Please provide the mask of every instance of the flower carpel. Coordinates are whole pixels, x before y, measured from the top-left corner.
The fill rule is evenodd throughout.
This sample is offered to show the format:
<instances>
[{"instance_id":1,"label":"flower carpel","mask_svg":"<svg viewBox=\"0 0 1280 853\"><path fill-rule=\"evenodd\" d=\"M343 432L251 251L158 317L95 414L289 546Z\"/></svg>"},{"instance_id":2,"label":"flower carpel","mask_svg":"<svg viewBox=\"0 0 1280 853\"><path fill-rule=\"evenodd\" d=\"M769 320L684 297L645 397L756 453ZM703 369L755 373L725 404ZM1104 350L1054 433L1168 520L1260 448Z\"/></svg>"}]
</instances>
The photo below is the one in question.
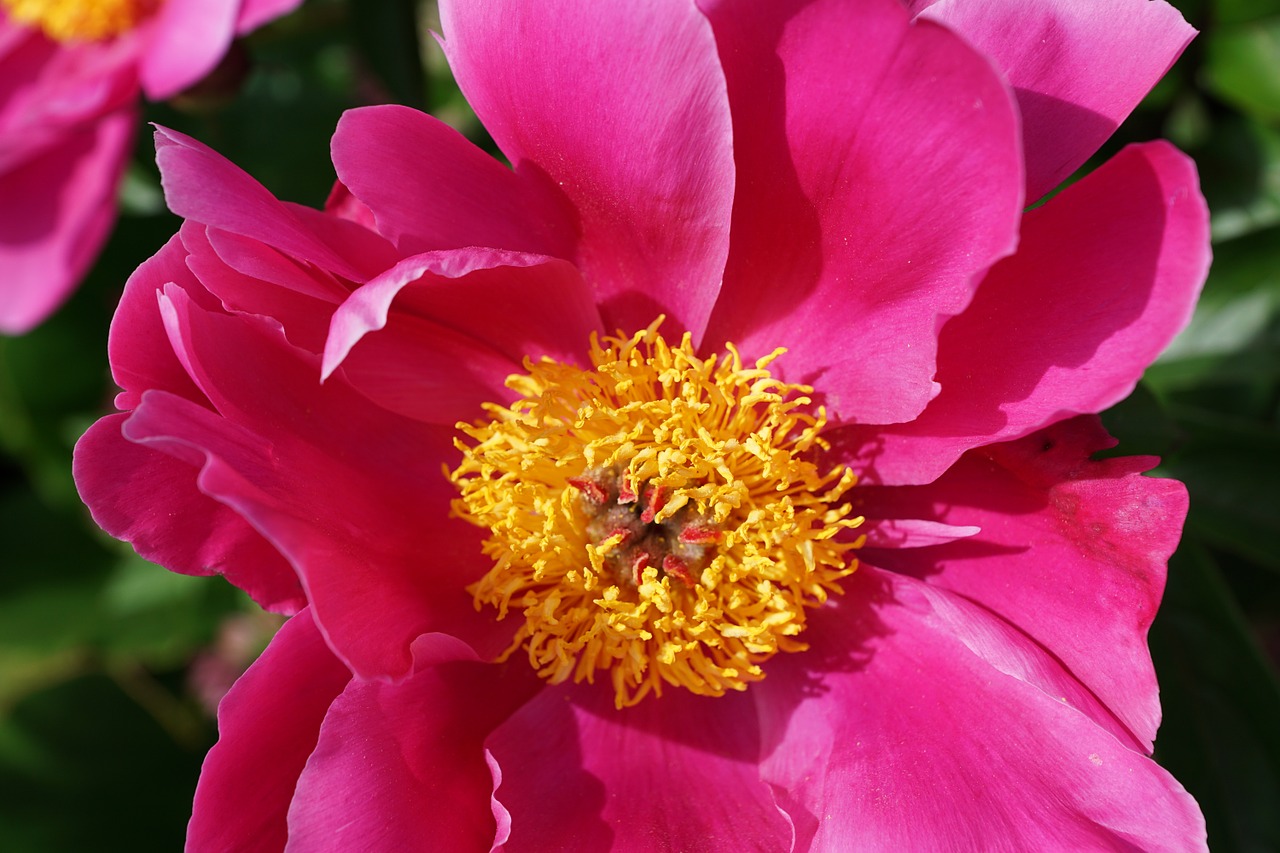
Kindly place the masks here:
<instances>
[{"instance_id":1,"label":"flower carpel","mask_svg":"<svg viewBox=\"0 0 1280 853\"><path fill-rule=\"evenodd\" d=\"M483 547L495 567L471 588L478 606L492 605L503 619L516 606L525 618L507 655L523 646L537 671L552 682L593 680L599 670L608 670L620 708L661 690L664 682L706 695L721 695L764 677L760 664L779 651L801 651L806 608L819 605L857 565L848 555L862 540L837 535L862 523L840 499L856 479L843 465L821 474L809 457L811 449L823 447L824 411L810 412L809 387L779 382L767 369L781 349L747 367L731 344L726 355L698 358L687 333L676 347L663 340L655 325L628 338L620 335L591 341L592 370L542 359L506 382L519 397L510 406L486 405L489 422L457 425L466 438L454 441L464 458L450 476L462 494L453 507L458 516L491 532Z\"/></svg>"}]
</instances>

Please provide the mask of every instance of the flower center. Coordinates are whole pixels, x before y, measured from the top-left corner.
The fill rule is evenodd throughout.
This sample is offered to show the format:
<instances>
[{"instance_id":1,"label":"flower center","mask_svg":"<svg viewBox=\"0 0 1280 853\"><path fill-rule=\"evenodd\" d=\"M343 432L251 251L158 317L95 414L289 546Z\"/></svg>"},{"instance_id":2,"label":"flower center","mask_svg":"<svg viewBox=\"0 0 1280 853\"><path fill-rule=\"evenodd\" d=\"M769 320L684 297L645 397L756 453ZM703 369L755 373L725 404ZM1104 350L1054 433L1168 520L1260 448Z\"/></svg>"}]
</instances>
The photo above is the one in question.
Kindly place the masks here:
<instances>
[{"instance_id":1,"label":"flower center","mask_svg":"<svg viewBox=\"0 0 1280 853\"><path fill-rule=\"evenodd\" d=\"M591 338L591 370L542 359L506 381L519 398L509 406L488 404L489 422L458 424L463 462L449 475L462 494L453 507L458 516L491 532L483 547L496 565L470 589L478 606L492 605L502 619L516 606L525 618L507 655L524 646L533 667L551 682L594 680L598 670L609 670L619 707L634 704L651 692L660 696L664 682L706 695L722 695L764 677L760 664L779 651L801 651L806 608L820 605L858 565L849 555L862 541L836 535L862 523L840 499L856 479L843 465L822 474L808 457L810 449L828 447L818 435L826 423L824 412L808 413L810 387L779 382L766 369L782 349L745 367L732 344L726 355L697 358L688 335L672 347L656 331L661 320L632 337Z\"/></svg>"},{"instance_id":2,"label":"flower center","mask_svg":"<svg viewBox=\"0 0 1280 853\"><path fill-rule=\"evenodd\" d=\"M41 28L48 37L57 41L93 41L104 40L130 31L155 12L164 0L0 0L11 18L19 22Z\"/></svg>"}]
</instances>

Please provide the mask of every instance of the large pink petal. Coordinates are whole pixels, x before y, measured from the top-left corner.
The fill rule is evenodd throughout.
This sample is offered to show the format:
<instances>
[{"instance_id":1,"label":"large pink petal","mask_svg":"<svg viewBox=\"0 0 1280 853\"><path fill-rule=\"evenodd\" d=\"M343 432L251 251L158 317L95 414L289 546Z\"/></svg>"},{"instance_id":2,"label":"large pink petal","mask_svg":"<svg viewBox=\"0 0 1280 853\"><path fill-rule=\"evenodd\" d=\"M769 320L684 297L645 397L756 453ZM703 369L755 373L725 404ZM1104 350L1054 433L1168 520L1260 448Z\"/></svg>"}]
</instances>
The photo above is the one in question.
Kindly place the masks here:
<instances>
[{"instance_id":1,"label":"large pink petal","mask_svg":"<svg viewBox=\"0 0 1280 853\"><path fill-rule=\"evenodd\" d=\"M1195 33L1175 8L1160 0L1041 0L1030 4L1020 0L942 0L928 4L922 16L945 24L995 60L1015 89L1022 118L1027 171L1027 198L1034 201L1061 182L1092 155L1176 60Z\"/></svg>"},{"instance_id":2,"label":"large pink petal","mask_svg":"<svg viewBox=\"0 0 1280 853\"><path fill-rule=\"evenodd\" d=\"M787 792L782 801L796 823L800 849L831 850L1117 850L1184 851L1205 849L1204 821L1191 797L1158 764L1118 740L1086 714L1054 675L1055 662L986 612L924 583L863 566L849 581L843 600L812 615L805 639L814 645L809 653L775 657L767 678L751 689L760 706L762 736L769 752L760 769L765 779Z\"/></svg>"},{"instance_id":3,"label":"large pink petal","mask_svg":"<svg viewBox=\"0 0 1280 853\"><path fill-rule=\"evenodd\" d=\"M176 572L195 575L219 574L245 591L264 608L290 614L307 603L299 579L280 553L231 508L219 503L196 488L198 469L188 462L126 440L121 431L128 415L116 414L97 421L77 442L72 463L77 490L96 523L111 535L131 544L140 556Z\"/></svg>"},{"instance_id":4,"label":"large pink petal","mask_svg":"<svg viewBox=\"0 0 1280 853\"><path fill-rule=\"evenodd\" d=\"M571 258L577 236L572 211L540 182L509 170L444 123L419 111L395 104L352 109L343 114L332 142L332 156L341 184L371 210L380 233L392 240L405 255L468 246L483 246Z\"/></svg>"},{"instance_id":5,"label":"large pink petal","mask_svg":"<svg viewBox=\"0 0 1280 853\"><path fill-rule=\"evenodd\" d=\"M520 175L540 175L565 194L579 214L582 237L576 260L598 293L607 325L635 332L666 311L674 329L701 335L721 281L727 249L734 181L730 119L724 81L710 27L691 0L643 4L603 4L589 0L548 0L532 3L504 0L447 0L440 4L446 52L464 94Z\"/></svg>"},{"instance_id":6,"label":"large pink petal","mask_svg":"<svg viewBox=\"0 0 1280 853\"><path fill-rule=\"evenodd\" d=\"M227 51L235 31L238 3L225 0L168 0L161 7L150 27L149 42L140 60L140 77L145 94L154 101L169 98L199 81L215 67Z\"/></svg>"},{"instance_id":7,"label":"large pink petal","mask_svg":"<svg viewBox=\"0 0 1280 853\"><path fill-rule=\"evenodd\" d=\"M263 318L229 316L204 311L171 286L160 300L167 328L182 361L219 413L162 392L149 392L124 426L124 437L199 466L200 491L233 508L286 557L301 578L317 620L338 655L361 677L400 677L410 670L409 643L424 631L448 631L469 640L487 656L501 648L511 633L475 611L464 587L488 567L479 550L479 532L448 516L449 501L456 495L440 469L452 457L451 430L422 425L372 407L341 381L319 384L317 358L288 344L276 326Z\"/></svg>"},{"instance_id":8,"label":"large pink petal","mask_svg":"<svg viewBox=\"0 0 1280 853\"><path fill-rule=\"evenodd\" d=\"M601 322L588 287L571 263L542 257L482 249L464 249L411 256L356 291L334 314L325 354L323 375L327 377L342 363L347 380L372 400L394 412L445 426L479 417L482 403L508 400L505 378L522 370L522 359L547 356L567 364L581 361L592 333L600 330Z\"/></svg>"},{"instance_id":9,"label":"large pink petal","mask_svg":"<svg viewBox=\"0 0 1280 853\"><path fill-rule=\"evenodd\" d=\"M1155 460L1140 458L1089 461L1092 454L1115 444L1092 416L1068 420L1023 439L970 452L933 485L917 487L863 488L857 494L858 512L933 518L981 529L968 539L921 550L864 550L863 557L876 565L926 578L932 585L958 592L1012 623L1051 652L1123 722L1146 749L1150 749L1160 718L1158 690L1145 638L1164 588L1165 563L1177 544L1187 505L1186 489L1176 481L1140 476Z\"/></svg>"},{"instance_id":10,"label":"large pink petal","mask_svg":"<svg viewBox=\"0 0 1280 853\"><path fill-rule=\"evenodd\" d=\"M678 688L624 710L615 710L613 690L604 684L548 688L491 734L486 744L501 775L495 797L510 819L510 836L503 851L586 850L636 851L760 851L789 849L793 830L757 771L761 741L750 696L699 697Z\"/></svg>"},{"instance_id":11,"label":"large pink petal","mask_svg":"<svg viewBox=\"0 0 1280 853\"><path fill-rule=\"evenodd\" d=\"M307 609L285 623L261 656L231 689L218 707L220 739L206 757L196 792L186 847L189 852L234 850L243 853L280 853L287 840L286 818L298 778L317 741L326 712L352 676L326 646Z\"/></svg>"},{"instance_id":12,"label":"large pink petal","mask_svg":"<svg viewBox=\"0 0 1280 853\"><path fill-rule=\"evenodd\" d=\"M291 209L276 199L265 187L217 153L186 135L158 127L156 133L157 160L168 206L178 216L260 241L300 260L309 262L353 281L364 281L370 274L341 255L338 249L329 245Z\"/></svg>"},{"instance_id":13,"label":"large pink petal","mask_svg":"<svg viewBox=\"0 0 1280 853\"><path fill-rule=\"evenodd\" d=\"M937 328L943 320L969 303L978 275L1013 249L1023 197L1017 118L1011 96L987 61L953 35L932 24L909 26L906 13L895 0L727 3L704 0L715 26L733 107L738 186L730 258L706 342L732 341L755 357L784 345L791 351L775 366L789 380L810 383L836 418L876 423L902 422L919 413L933 394Z\"/></svg>"},{"instance_id":14,"label":"large pink petal","mask_svg":"<svg viewBox=\"0 0 1280 853\"><path fill-rule=\"evenodd\" d=\"M75 128L60 142L0 176L0 332L13 334L28 331L48 316L70 296L98 254L116 218L115 193L132 145L137 117L136 106L128 105Z\"/></svg>"},{"instance_id":15,"label":"large pink petal","mask_svg":"<svg viewBox=\"0 0 1280 853\"><path fill-rule=\"evenodd\" d=\"M493 784L484 749L484 737L543 684L530 667L487 664L461 659L423 667L399 684L353 680L328 711L315 749L302 773L289 814L289 853L306 853L337 850L421 851L487 851L492 847L497 829L490 802ZM447 638L428 635L415 642L415 650L439 656L439 647Z\"/></svg>"},{"instance_id":16,"label":"large pink petal","mask_svg":"<svg viewBox=\"0 0 1280 853\"><path fill-rule=\"evenodd\" d=\"M983 282L971 307L944 327L939 342L939 379L943 391L914 422L881 429L852 428L867 444L862 456L874 478L887 483L926 482L937 476L968 448L1020 436L1071 414L1098 412L1128 396L1146 367L1188 321L1209 266L1208 212L1199 190L1193 162L1165 142L1128 147L1095 172L1025 217L1019 253L996 266Z\"/></svg>"}]
</instances>

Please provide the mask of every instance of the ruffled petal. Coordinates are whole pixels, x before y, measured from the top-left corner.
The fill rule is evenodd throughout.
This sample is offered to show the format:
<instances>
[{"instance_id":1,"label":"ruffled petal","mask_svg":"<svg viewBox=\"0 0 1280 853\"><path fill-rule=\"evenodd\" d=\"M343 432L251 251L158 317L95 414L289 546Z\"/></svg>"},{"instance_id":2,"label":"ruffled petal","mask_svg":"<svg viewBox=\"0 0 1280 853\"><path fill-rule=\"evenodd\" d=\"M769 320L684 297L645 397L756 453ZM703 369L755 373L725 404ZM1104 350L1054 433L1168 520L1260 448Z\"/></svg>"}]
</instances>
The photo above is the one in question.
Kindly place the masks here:
<instances>
[{"instance_id":1,"label":"ruffled petal","mask_svg":"<svg viewBox=\"0 0 1280 853\"><path fill-rule=\"evenodd\" d=\"M546 689L491 734L486 744L502 776L494 796L509 815L511 833L503 851L586 850L636 851L730 851L791 849L792 829L757 772L760 743L755 711L748 696L699 697L678 688L621 711L613 707L614 692L603 685L565 686Z\"/></svg>"},{"instance_id":2,"label":"ruffled petal","mask_svg":"<svg viewBox=\"0 0 1280 853\"><path fill-rule=\"evenodd\" d=\"M731 126L724 80L709 24L689 0L638 5L559 0L530 3L513 0L447 0L440 4L445 49L461 89L518 174L540 177L564 195L576 210L582 237L575 259L598 293L607 325L631 332L648 326L660 312L668 314L674 327L700 336L718 291L727 251L734 182Z\"/></svg>"},{"instance_id":3,"label":"ruffled petal","mask_svg":"<svg viewBox=\"0 0 1280 853\"><path fill-rule=\"evenodd\" d=\"M857 499L867 512L925 516L982 529L969 539L914 552L866 549L864 557L876 565L924 578L932 585L959 593L1012 623L1051 652L1125 724L1145 749L1150 750L1160 718L1157 683L1145 639L1164 589L1166 561L1176 547L1187 508L1186 489L1177 481L1139 476L1156 461L1147 457L1090 461L1091 454L1115 445L1094 417L1080 417L1023 438L970 453L930 486L859 489Z\"/></svg>"},{"instance_id":4,"label":"ruffled petal","mask_svg":"<svg viewBox=\"0 0 1280 853\"><path fill-rule=\"evenodd\" d=\"M380 233L393 241L404 255L441 249L481 246L571 258L577 237L572 211L540 182L508 169L436 118L400 105L382 105L349 110L341 118L332 142L332 156L341 184L370 209Z\"/></svg>"},{"instance_id":5,"label":"ruffled petal","mask_svg":"<svg viewBox=\"0 0 1280 853\"><path fill-rule=\"evenodd\" d=\"M293 210L276 199L265 187L217 153L186 135L158 127L156 133L157 160L168 207L178 216L257 240L299 260L311 263L355 282L365 281L379 264L365 265L342 256L339 248L328 245ZM352 223L334 219L352 227L359 227Z\"/></svg>"},{"instance_id":6,"label":"ruffled petal","mask_svg":"<svg viewBox=\"0 0 1280 853\"><path fill-rule=\"evenodd\" d=\"M1205 824L1193 799L1159 765L1119 740L1079 708L1090 697L1031 642L978 607L921 582L863 566L847 582L847 593L836 605L814 613L805 637L814 647L809 653L775 657L767 678L751 690L760 707L761 733L768 752L761 766L762 777L786 793L778 795L797 825L798 849L880 851L923 850L1111 850L1188 851L1205 849Z\"/></svg>"},{"instance_id":7,"label":"ruffled petal","mask_svg":"<svg viewBox=\"0 0 1280 853\"><path fill-rule=\"evenodd\" d=\"M292 614L307 604L297 575L279 552L231 508L216 501L197 488L197 468L187 462L124 439L122 427L128 415L118 414L98 420L77 442L73 458L73 473L79 494L97 524L114 537L130 543L140 556L176 572L193 575L219 574L249 594L262 608Z\"/></svg>"},{"instance_id":8,"label":"ruffled petal","mask_svg":"<svg viewBox=\"0 0 1280 853\"><path fill-rule=\"evenodd\" d=\"M138 116L132 104L77 127L56 144L0 175L0 332L11 334L26 332L41 322L69 297L96 258L116 218L115 193L131 148Z\"/></svg>"},{"instance_id":9,"label":"ruffled petal","mask_svg":"<svg viewBox=\"0 0 1280 853\"><path fill-rule=\"evenodd\" d=\"M971 307L944 327L939 340L939 379L943 390L915 422L883 428L849 428L865 445L860 457L871 478L890 484L929 482L969 448L1016 437L1073 414L1098 412L1126 397L1149 364L1189 320L1209 265L1208 212L1198 187L1194 163L1165 142L1132 146L1025 218L1019 252L996 267L983 282Z\"/></svg>"},{"instance_id":10,"label":"ruffled petal","mask_svg":"<svg viewBox=\"0 0 1280 853\"><path fill-rule=\"evenodd\" d=\"M216 307L216 303L186 266L187 253L180 234L176 234L154 255L142 263L128 279L112 322L108 343L108 353L114 382L123 390L116 398L116 408L127 411L136 408L146 390L163 390L206 405L208 400L192 380L174 351L157 304L158 295L169 283L178 286L199 303L208 307Z\"/></svg>"},{"instance_id":11,"label":"ruffled petal","mask_svg":"<svg viewBox=\"0 0 1280 853\"><path fill-rule=\"evenodd\" d=\"M923 17L945 24L995 60L1014 88L1022 118L1027 174L1027 200L1036 200L1082 166L1172 65L1195 34L1176 9L1161 0L1048 0L1032 3L1015 0L941 0L927 4Z\"/></svg>"},{"instance_id":12,"label":"ruffled petal","mask_svg":"<svg viewBox=\"0 0 1280 853\"><path fill-rule=\"evenodd\" d=\"M297 781L317 741L326 712L352 676L326 646L307 609L285 623L262 655L234 685L218 707L220 739L206 757L195 796L193 815L188 827L186 850L190 852L235 850L244 853L277 853L286 846L286 818Z\"/></svg>"},{"instance_id":13,"label":"ruffled petal","mask_svg":"<svg viewBox=\"0 0 1280 853\"><path fill-rule=\"evenodd\" d=\"M509 641L510 631L475 613L464 587L489 567L479 549L479 533L447 515L453 489L440 471L451 453L451 431L419 424L372 407L342 382L318 383L318 359L289 345L270 320L210 313L191 303L181 290L171 286L162 297L161 306L175 351L219 413L162 392L149 392L124 427L125 437L200 467L200 491L233 508L286 557L301 578L317 620L337 654L361 677L401 677L410 670L409 643L423 631L449 631L469 641L486 656L494 654Z\"/></svg>"},{"instance_id":14,"label":"ruffled petal","mask_svg":"<svg viewBox=\"0 0 1280 853\"><path fill-rule=\"evenodd\" d=\"M589 288L571 264L543 257L480 249L426 253L408 258L356 291L333 316L322 372L326 378L342 363L346 380L379 405L406 416L446 426L478 417L483 403L507 400L511 394L504 384L506 377L522 371L522 359L547 356L563 363L581 362L591 334L602 328Z\"/></svg>"},{"instance_id":15,"label":"ruffled petal","mask_svg":"<svg viewBox=\"0 0 1280 853\"><path fill-rule=\"evenodd\" d=\"M909 26L906 13L895 0L802 3L761 0L747 4L707 1L730 86L739 177L729 264L706 342L714 347L727 339L757 358L782 345L790 350L774 367L789 380L812 384L834 417L873 423L902 423L919 413L933 395L937 328L942 320L966 307L981 272L1013 249L1022 202L1022 178L1017 119L1012 97L988 62L955 36L934 24Z\"/></svg>"},{"instance_id":16,"label":"ruffled petal","mask_svg":"<svg viewBox=\"0 0 1280 853\"><path fill-rule=\"evenodd\" d=\"M483 747L484 737L543 684L528 666L507 667L462 659L423 667L399 684L353 680L328 711L315 749L299 781L289 816L289 853L342 850L417 851L488 851L494 844L496 826L489 802L493 784ZM451 649L440 649L450 638L428 634L415 643L415 652L449 657Z\"/></svg>"}]
</instances>

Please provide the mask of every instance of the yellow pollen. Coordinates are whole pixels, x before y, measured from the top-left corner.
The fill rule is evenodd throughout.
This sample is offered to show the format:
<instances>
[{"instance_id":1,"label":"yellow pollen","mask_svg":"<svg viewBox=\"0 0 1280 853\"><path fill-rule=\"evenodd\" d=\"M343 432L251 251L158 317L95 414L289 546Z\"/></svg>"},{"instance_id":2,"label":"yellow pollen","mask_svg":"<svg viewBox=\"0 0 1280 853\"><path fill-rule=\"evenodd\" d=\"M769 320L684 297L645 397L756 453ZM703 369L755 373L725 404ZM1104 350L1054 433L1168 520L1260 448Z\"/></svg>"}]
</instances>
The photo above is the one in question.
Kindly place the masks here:
<instances>
[{"instance_id":1,"label":"yellow pollen","mask_svg":"<svg viewBox=\"0 0 1280 853\"><path fill-rule=\"evenodd\" d=\"M50 39L64 42L105 40L132 30L157 10L164 0L0 0L10 17L18 22L41 28Z\"/></svg>"},{"instance_id":2,"label":"yellow pollen","mask_svg":"<svg viewBox=\"0 0 1280 853\"><path fill-rule=\"evenodd\" d=\"M838 535L863 523L840 498L856 481L843 465L820 473L809 451L828 447L819 434L827 422L823 409L811 410L810 387L780 382L767 369L781 349L746 367L732 344L727 353L699 359L687 334L673 347L656 332L661 318L642 333L591 340L592 370L542 359L506 381L518 397L510 406L488 404L489 421L458 425L463 462L448 475L462 495L452 504L456 515L491 532L483 547L495 566L471 588L477 607L494 606L500 619L517 610L524 620L504 658L524 647L532 666L551 683L591 681L607 669L620 708L661 693L664 683L716 697L763 678L761 664L779 651L801 651L806 608L821 605L858 564L851 554L863 538Z\"/></svg>"}]
</instances>

